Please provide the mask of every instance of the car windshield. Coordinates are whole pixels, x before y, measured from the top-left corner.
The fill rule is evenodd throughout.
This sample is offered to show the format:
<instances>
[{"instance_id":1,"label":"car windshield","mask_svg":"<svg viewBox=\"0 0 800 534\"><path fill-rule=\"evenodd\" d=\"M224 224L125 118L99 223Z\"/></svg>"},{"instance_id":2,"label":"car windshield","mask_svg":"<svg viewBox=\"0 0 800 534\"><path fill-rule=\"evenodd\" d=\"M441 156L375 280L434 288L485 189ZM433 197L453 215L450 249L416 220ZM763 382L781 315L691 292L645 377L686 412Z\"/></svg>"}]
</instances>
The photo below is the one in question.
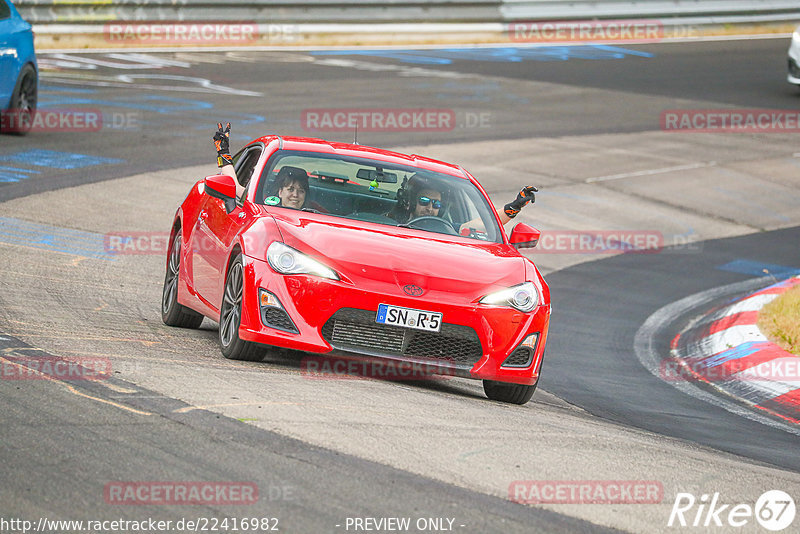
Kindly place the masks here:
<instances>
[{"instance_id":1,"label":"car windshield","mask_svg":"<svg viewBox=\"0 0 800 534\"><path fill-rule=\"evenodd\" d=\"M391 164L369 159L308 152L278 151L271 157L262 174L256 202L272 206L297 209L385 225L406 227L493 242L502 242L502 235L493 210L485 196L467 179L408 166Z\"/></svg>"}]
</instances>

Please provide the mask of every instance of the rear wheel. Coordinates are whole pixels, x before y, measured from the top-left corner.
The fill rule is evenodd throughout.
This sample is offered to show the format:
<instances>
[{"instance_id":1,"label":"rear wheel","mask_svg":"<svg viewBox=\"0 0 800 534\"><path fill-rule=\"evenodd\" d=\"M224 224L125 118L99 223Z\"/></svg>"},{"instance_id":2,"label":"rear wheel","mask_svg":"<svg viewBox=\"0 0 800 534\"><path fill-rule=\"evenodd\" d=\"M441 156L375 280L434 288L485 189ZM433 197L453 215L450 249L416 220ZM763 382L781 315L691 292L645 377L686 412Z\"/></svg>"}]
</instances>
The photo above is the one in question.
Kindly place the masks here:
<instances>
[{"instance_id":1,"label":"rear wheel","mask_svg":"<svg viewBox=\"0 0 800 534\"><path fill-rule=\"evenodd\" d=\"M203 316L177 302L177 295L180 266L181 235L179 230L172 244L170 251L169 258L162 294L162 320L166 325L185 328L198 328L203 320Z\"/></svg>"},{"instance_id":2,"label":"rear wheel","mask_svg":"<svg viewBox=\"0 0 800 534\"><path fill-rule=\"evenodd\" d=\"M524 385L500 382L488 380L483 380L483 384L485 393L489 399L508 403L519 404L521 405L526 403L530 400L536 389L537 385Z\"/></svg>"},{"instance_id":3,"label":"rear wheel","mask_svg":"<svg viewBox=\"0 0 800 534\"><path fill-rule=\"evenodd\" d=\"M239 337L238 332L241 322L242 297L243 293L244 272L241 254L239 254L231 261L226 280L220 316L219 336L222 354L228 359L250 361L260 361L264 355L264 349L257 344L243 340Z\"/></svg>"},{"instance_id":4,"label":"rear wheel","mask_svg":"<svg viewBox=\"0 0 800 534\"><path fill-rule=\"evenodd\" d=\"M4 125L3 129L3 133L10 133L20 135L25 135L30 131L35 113L38 99L38 78L35 69L30 65L25 65L21 71L9 105L9 109L6 113L8 116L2 121Z\"/></svg>"}]
</instances>

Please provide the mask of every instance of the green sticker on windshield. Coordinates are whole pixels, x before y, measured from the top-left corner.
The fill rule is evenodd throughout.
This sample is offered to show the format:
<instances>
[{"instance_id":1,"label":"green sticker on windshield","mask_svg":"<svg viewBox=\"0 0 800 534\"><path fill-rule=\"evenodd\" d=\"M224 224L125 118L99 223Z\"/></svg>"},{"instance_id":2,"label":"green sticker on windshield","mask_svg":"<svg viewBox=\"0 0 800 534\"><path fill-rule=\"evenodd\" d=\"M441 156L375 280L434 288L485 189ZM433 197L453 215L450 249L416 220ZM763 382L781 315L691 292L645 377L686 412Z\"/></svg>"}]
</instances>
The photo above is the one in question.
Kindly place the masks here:
<instances>
[{"instance_id":1,"label":"green sticker on windshield","mask_svg":"<svg viewBox=\"0 0 800 534\"><path fill-rule=\"evenodd\" d=\"M265 203L268 205L276 205L280 204L281 200L278 196L270 196L265 199Z\"/></svg>"}]
</instances>

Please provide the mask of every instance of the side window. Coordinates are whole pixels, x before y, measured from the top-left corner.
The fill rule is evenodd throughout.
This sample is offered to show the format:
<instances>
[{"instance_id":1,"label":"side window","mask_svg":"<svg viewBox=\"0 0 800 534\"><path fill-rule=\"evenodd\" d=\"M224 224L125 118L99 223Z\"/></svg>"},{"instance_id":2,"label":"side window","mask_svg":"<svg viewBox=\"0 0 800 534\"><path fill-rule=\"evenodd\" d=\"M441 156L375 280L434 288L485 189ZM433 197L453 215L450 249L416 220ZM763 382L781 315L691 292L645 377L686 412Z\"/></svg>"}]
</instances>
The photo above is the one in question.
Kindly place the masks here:
<instances>
[{"instance_id":1,"label":"side window","mask_svg":"<svg viewBox=\"0 0 800 534\"><path fill-rule=\"evenodd\" d=\"M250 150L242 155L235 164L237 179L242 186L246 188L252 178L253 172L262 152L262 148L258 147Z\"/></svg>"},{"instance_id":2,"label":"side window","mask_svg":"<svg viewBox=\"0 0 800 534\"><path fill-rule=\"evenodd\" d=\"M2 20L10 17L11 12L9 7L5 0L0 0L0 20Z\"/></svg>"}]
</instances>

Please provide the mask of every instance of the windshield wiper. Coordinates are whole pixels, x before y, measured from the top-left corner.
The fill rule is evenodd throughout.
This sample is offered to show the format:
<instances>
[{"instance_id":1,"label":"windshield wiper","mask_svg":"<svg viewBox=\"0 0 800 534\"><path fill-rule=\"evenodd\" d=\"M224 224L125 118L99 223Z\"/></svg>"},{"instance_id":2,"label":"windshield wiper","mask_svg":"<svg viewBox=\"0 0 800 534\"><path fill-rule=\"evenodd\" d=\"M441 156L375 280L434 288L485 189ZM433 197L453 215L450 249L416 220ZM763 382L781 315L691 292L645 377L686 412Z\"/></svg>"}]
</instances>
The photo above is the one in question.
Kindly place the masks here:
<instances>
[{"instance_id":1,"label":"windshield wiper","mask_svg":"<svg viewBox=\"0 0 800 534\"><path fill-rule=\"evenodd\" d=\"M300 209L302 210L301 211L313 213L317 214L321 213L317 210L312 208L304 207Z\"/></svg>"}]
</instances>

